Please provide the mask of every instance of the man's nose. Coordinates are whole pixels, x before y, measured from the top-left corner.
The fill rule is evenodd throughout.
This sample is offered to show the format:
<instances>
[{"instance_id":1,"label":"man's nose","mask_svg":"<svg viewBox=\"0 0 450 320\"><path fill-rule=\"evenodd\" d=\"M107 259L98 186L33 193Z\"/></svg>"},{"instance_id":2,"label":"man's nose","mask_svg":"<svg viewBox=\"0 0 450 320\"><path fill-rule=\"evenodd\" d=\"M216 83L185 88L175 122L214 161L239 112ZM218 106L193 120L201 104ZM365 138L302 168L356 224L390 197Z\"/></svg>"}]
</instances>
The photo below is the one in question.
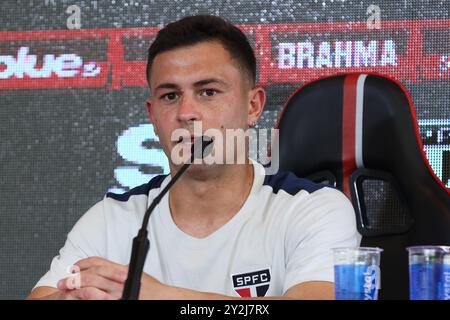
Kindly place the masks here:
<instances>
[{"instance_id":1,"label":"man's nose","mask_svg":"<svg viewBox=\"0 0 450 320\"><path fill-rule=\"evenodd\" d=\"M180 103L178 110L177 117L179 121L186 122L197 121L201 120L201 115L198 109L198 105L196 103L193 98L187 95L184 95Z\"/></svg>"}]
</instances>

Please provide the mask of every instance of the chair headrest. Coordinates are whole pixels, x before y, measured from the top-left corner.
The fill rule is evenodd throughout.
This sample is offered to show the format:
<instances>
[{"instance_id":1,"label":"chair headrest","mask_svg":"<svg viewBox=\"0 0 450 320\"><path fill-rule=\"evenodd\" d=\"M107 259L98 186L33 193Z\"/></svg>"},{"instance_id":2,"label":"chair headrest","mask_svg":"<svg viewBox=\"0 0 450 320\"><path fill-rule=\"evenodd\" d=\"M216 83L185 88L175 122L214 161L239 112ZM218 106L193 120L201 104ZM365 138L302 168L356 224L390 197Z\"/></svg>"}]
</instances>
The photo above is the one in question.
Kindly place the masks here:
<instances>
[{"instance_id":1,"label":"chair headrest","mask_svg":"<svg viewBox=\"0 0 450 320\"><path fill-rule=\"evenodd\" d=\"M399 204L397 212L404 212L413 207L423 208L429 199L425 199L424 193L434 193L436 211L443 211L450 216L450 192L434 173L425 157L412 101L406 89L397 81L380 75L352 73L324 78L301 86L288 100L280 114L277 125L279 134L279 168L294 172L297 176L332 182L345 193L355 206L356 181L360 181L360 191L364 181L367 186L384 181L386 188L392 189L392 193ZM402 226L397 231L411 225L412 220L404 215ZM374 171L373 178L369 175Z\"/></svg>"},{"instance_id":2,"label":"chair headrest","mask_svg":"<svg viewBox=\"0 0 450 320\"><path fill-rule=\"evenodd\" d=\"M380 75L356 74L346 74L321 79L302 86L289 98L280 114L277 126L280 136L280 167L292 171L300 176L306 176L321 171L330 171L336 176L337 186L342 186L343 180L347 178L358 168L367 168L388 171L402 180L409 181L414 179L425 180L431 179L444 188L443 184L434 174L425 157L412 101L407 91L399 82Z\"/></svg>"}]
</instances>

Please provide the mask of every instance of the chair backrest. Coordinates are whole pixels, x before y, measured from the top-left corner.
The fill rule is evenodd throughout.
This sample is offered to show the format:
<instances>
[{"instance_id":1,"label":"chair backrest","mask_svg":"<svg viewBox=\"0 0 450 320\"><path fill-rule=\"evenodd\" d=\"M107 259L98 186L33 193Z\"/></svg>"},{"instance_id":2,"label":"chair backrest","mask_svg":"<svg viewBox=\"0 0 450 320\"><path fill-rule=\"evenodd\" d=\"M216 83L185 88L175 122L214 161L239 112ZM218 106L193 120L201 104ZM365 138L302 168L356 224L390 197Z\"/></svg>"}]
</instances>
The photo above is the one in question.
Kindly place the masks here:
<instances>
[{"instance_id":1,"label":"chair backrest","mask_svg":"<svg viewBox=\"0 0 450 320\"><path fill-rule=\"evenodd\" d=\"M450 192L434 173L425 157L412 101L407 91L399 82L380 75L351 73L320 79L302 86L289 98L280 114L276 127L279 131L279 169L292 171L298 176L335 186L346 194L355 208L358 230L362 236L361 246L376 246L384 249L381 258L381 284L380 299L409 299L409 293L407 245L450 245Z\"/></svg>"}]
</instances>

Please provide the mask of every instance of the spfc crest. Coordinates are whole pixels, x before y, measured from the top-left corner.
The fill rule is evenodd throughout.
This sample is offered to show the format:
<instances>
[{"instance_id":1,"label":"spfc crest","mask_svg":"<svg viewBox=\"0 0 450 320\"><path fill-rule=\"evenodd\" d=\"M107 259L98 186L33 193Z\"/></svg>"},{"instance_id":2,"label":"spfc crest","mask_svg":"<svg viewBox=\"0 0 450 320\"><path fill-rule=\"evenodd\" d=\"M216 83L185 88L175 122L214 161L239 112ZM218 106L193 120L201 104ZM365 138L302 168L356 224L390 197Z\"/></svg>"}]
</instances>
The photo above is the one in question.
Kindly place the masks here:
<instances>
[{"instance_id":1,"label":"spfc crest","mask_svg":"<svg viewBox=\"0 0 450 320\"><path fill-rule=\"evenodd\" d=\"M267 293L270 283L271 276L269 268L245 273L232 275L233 286L235 291L242 297L263 297Z\"/></svg>"}]
</instances>

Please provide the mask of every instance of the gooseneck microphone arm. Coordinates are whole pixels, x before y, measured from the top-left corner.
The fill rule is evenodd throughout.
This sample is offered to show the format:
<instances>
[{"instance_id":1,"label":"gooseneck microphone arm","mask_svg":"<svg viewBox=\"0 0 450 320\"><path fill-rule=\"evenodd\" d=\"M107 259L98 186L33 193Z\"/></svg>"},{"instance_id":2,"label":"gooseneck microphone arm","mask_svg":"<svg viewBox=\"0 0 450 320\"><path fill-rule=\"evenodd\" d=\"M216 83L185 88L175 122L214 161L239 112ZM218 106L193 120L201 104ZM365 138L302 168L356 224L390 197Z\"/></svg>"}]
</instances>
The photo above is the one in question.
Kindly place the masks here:
<instances>
[{"instance_id":1,"label":"gooseneck microphone arm","mask_svg":"<svg viewBox=\"0 0 450 320\"><path fill-rule=\"evenodd\" d=\"M148 237L147 227L151 213L164 196L187 169L198 155L198 145L201 144L201 153L200 157L203 157L205 150L213 141L210 137L199 137L192 145L191 155L191 160L184 164L161 192L154 199L144 215L142 226L137 235L133 240L132 251L129 266L127 279L123 291L122 300L137 300L139 297L141 283L141 279L144 265L150 244Z\"/></svg>"}]
</instances>

